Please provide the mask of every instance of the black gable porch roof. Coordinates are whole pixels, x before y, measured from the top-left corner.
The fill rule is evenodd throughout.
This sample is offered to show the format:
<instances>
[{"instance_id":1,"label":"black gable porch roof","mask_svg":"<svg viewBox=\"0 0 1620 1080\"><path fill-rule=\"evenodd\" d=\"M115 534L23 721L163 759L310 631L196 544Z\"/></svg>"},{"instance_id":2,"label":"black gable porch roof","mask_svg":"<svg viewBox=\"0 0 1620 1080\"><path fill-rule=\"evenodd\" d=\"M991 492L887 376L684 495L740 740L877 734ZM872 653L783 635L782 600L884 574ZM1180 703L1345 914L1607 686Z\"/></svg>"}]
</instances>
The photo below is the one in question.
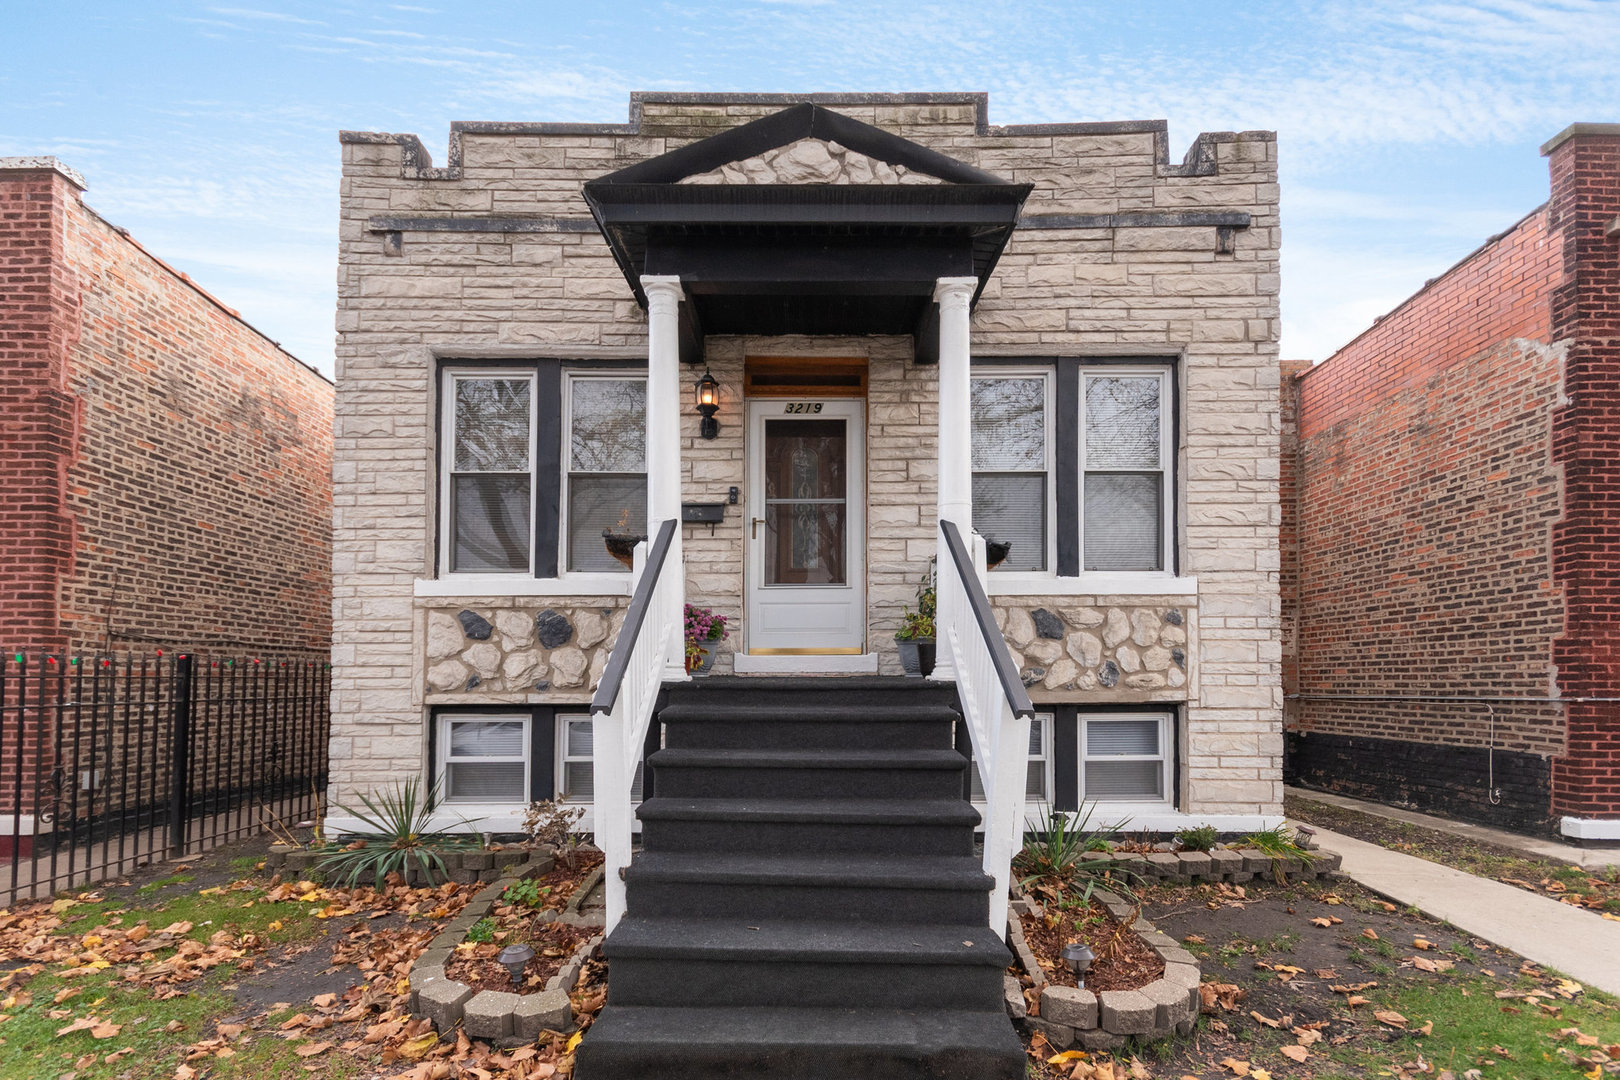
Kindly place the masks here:
<instances>
[{"instance_id":1,"label":"black gable porch roof","mask_svg":"<svg viewBox=\"0 0 1620 1080\"><path fill-rule=\"evenodd\" d=\"M804 103L588 182L584 196L637 300L646 305L639 278L644 274L679 276L685 287L683 359L699 359L703 334L917 334L920 359L926 360L934 284L939 277L978 277L981 291L1011 234L1031 186L1007 181L907 140L818 106ZM849 150L933 176L940 184L682 184L677 181L808 138L835 141Z\"/></svg>"}]
</instances>

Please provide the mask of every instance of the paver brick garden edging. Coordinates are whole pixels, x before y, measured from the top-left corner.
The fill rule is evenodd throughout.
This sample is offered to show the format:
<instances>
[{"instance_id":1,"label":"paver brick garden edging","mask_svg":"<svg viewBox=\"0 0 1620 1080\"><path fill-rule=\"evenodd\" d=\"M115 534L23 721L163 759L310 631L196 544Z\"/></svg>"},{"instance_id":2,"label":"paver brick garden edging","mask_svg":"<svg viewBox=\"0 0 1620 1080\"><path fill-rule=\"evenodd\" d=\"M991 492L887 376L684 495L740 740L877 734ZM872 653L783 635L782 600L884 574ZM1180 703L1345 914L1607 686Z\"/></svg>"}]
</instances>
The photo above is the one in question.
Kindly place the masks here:
<instances>
[{"instance_id":1,"label":"paver brick garden edging","mask_svg":"<svg viewBox=\"0 0 1620 1080\"><path fill-rule=\"evenodd\" d=\"M599 933L581 944L540 992L526 995L490 990L479 991L447 976L444 968L475 922L488 916L507 888L520 879L545 875L554 868L552 856L538 853L530 862L509 868L508 873L482 888L455 919L440 932L416 960L409 975L411 1012L429 1019L442 1035L459 1023L470 1037L486 1040L496 1046L516 1046L533 1042L542 1031L572 1032L574 1025L569 993L575 987L586 959L604 940ZM575 925L591 925L579 908L585 896L601 881L602 867L595 868L574 891L557 920Z\"/></svg>"},{"instance_id":2,"label":"paver brick garden edging","mask_svg":"<svg viewBox=\"0 0 1620 1080\"><path fill-rule=\"evenodd\" d=\"M1157 878L1173 881L1231 882L1240 883L1280 871L1291 880L1307 880L1330 877L1339 870L1343 859L1336 852L1312 851L1310 861L1294 858L1273 858L1254 848L1218 848L1208 852L1163 850L1146 853L1093 852L1081 857L1087 860L1088 870L1116 869L1145 878Z\"/></svg>"},{"instance_id":3,"label":"paver brick garden edging","mask_svg":"<svg viewBox=\"0 0 1620 1080\"><path fill-rule=\"evenodd\" d=\"M1014 1019L1043 1034L1052 1045L1062 1050L1078 1043L1088 1049L1115 1050L1130 1036L1145 1041L1190 1032L1200 1012L1201 967L1195 956L1139 915L1139 910L1108 890L1098 889L1092 895L1119 921L1135 918L1130 927L1165 962L1163 977L1133 991L1093 991L1050 984L1026 942L1019 915L1034 910L1033 902L1018 896L1011 902L1007 937L1019 963L1039 992L1039 1016L1028 1016L1021 987L1013 976L1007 976L1006 999ZM1114 867L1131 874L1177 881L1242 882L1280 871L1293 880L1334 877L1343 862L1337 853L1313 850L1311 859L1273 858L1254 848L1221 848L1210 852L1096 853L1090 856L1095 870Z\"/></svg>"},{"instance_id":4,"label":"paver brick garden edging","mask_svg":"<svg viewBox=\"0 0 1620 1080\"><path fill-rule=\"evenodd\" d=\"M1113 1050L1123 1046L1128 1036L1143 1041L1190 1033L1199 1013L1201 969L1196 958L1138 914L1138 910L1110 891L1099 889L1091 894L1119 922L1135 918L1130 927L1164 962L1164 975L1136 990L1095 992L1088 989L1059 986L1048 981L1025 940L1020 915L1035 910L1030 901L1020 898L1012 901L1008 925L1008 939L1021 967L1030 976L1039 992L1039 1016L1027 1016L1022 991L1015 978L1008 976L1007 1000L1015 1019L1044 1035L1049 1043L1060 1050L1078 1044L1090 1050Z\"/></svg>"}]
</instances>

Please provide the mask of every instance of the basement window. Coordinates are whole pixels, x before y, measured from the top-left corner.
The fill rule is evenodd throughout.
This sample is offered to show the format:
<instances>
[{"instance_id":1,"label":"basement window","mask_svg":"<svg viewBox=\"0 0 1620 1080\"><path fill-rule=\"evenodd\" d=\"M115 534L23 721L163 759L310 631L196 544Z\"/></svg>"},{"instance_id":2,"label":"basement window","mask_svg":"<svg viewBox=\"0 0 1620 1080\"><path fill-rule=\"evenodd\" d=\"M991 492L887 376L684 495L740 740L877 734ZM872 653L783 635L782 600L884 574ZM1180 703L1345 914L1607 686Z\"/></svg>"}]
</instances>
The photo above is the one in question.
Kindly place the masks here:
<instances>
[{"instance_id":1,"label":"basement window","mask_svg":"<svg viewBox=\"0 0 1620 1080\"><path fill-rule=\"evenodd\" d=\"M1041 712L1034 715L1030 727L1026 787L1026 802L1050 804L1052 797L1052 732L1054 717L1052 713ZM980 774L969 750L969 765L970 801L983 804L985 795Z\"/></svg>"},{"instance_id":2,"label":"basement window","mask_svg":"<svg viewBox=\"0 0 1620 1080\"><path fill-rule=\"evenodd\" d=\"M443 800L448 803L526 803L530 739L529 731L530 719L527 715L495 716L486 715L470 716L440 715L438 741L443 748L441 782Z\"/></svg>"},{"instance_id":3,"label":"basement window","mask_svg":"<svg viewBox=\"0 0 1620 1080\"><path fill-rule=\"evenodd\" d=\"M556 789L558 802L589 803L594 802L593 723L590 714L559 714L557 718L557 733L558 737ZM631 801L638 804L642 798L644 765L638 761L632 782Z\"/></svg>"},{"instance_id":4,"label":"basement window","mask_svg":"<svg viewBox=\"0 0 1620 1080\"><path fill-rule=\"evenodd\" d=\"M1164 803L1170 800L1169 714L1131 712L1116 714L1082 713L1080 719L1081 763L1080 802L1125 803Z\"/></svg>"}]
</instances>

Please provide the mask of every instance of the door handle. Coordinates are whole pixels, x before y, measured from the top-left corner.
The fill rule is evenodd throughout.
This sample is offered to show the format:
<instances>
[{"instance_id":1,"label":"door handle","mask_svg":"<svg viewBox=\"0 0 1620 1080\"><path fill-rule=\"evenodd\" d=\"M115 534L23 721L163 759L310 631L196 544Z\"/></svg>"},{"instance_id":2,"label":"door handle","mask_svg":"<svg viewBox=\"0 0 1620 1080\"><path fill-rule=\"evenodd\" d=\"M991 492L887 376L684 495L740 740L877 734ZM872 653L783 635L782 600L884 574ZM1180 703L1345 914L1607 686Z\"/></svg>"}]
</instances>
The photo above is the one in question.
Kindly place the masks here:
<instances>
[{"instance_id":1,"label":"door handle","mask_svg":"<svg viewBox=\"0 0 1620 1080\"><path fill-rule=\"evenodd\" d=\"M758 525L764 523L764 518L751 518L751 539L757 539L757 529Z\"/></svg>"}]
</instances>

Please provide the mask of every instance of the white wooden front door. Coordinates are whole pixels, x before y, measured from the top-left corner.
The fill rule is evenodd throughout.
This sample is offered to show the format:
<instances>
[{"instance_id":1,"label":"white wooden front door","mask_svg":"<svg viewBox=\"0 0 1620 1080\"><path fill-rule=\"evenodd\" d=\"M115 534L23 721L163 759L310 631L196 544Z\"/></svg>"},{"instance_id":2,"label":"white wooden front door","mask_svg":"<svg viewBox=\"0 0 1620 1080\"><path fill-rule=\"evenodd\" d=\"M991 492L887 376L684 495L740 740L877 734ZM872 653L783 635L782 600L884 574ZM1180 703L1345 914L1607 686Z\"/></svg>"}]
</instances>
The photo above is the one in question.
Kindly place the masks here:
<instances>
[{"instance_id":1,"label":"white wooden front door","mask_svg":"<svg viewBox=\"0 0 1620 1080\"><path fill-rule=\"evenodd\" d=\"M745 635L750 655L859 654L865 652L865 401L858 399L807 399L761 398L748 402L748 507Z\"/></svg>"}]
</instances>

